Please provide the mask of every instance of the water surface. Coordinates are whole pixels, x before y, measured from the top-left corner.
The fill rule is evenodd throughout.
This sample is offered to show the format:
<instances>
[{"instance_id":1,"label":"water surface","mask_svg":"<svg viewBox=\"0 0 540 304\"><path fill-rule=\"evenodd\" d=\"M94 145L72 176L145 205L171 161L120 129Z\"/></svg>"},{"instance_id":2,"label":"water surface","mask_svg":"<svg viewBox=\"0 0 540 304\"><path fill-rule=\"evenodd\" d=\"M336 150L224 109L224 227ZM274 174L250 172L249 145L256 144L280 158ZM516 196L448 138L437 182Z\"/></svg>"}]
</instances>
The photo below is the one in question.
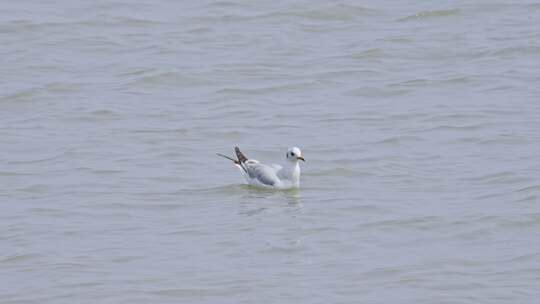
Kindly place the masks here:
<instances>
[{"instance_id":1,"label":"water surface","mask_svg":"<svg viewBox=\"0 0 540 304\"><path fill-rule=\"evenodd\" d=\"M536 303L540 293L540 184L539 137L540 105L540 3L532 1L333 1L310 1L255 3L248 1L58 1L6 1L0 7L0 282L1 303L510 303ZM249 157L280 164L288 146L300 146L305 155L301 190L280 192L262 191L245 187L237 169L213 153L231 153L237 143Z\"/></svg>"}]
</instances>

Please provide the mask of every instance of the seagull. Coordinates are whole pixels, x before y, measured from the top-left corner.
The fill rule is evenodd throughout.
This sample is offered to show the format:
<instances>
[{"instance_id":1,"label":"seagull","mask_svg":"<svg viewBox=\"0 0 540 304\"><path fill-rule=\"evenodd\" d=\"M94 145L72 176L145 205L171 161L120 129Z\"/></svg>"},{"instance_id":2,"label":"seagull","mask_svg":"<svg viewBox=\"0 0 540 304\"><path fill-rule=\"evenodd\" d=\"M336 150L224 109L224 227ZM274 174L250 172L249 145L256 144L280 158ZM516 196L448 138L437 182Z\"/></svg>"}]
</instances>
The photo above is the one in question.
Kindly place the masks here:
<instances>
[{"instance_id":1,"label":"seagull","mask_svg":"<svg viewBox=\"0 0 540 304\"><path fill-rule=\"evenodd\" d=\"M216 152L217 155L233 161L236 166L237 166L249 185L261 188L270 189L286 189L299 188L300 184L300 171L299 160L305 161L299 148L293 147L288 149L286 155L286 161L283 166L277 165L269 165L263 164L258 161L253 159L249 159L242 153L238 147L235 147L236 159L230 157Z\"/></svg>"}]
</instances>

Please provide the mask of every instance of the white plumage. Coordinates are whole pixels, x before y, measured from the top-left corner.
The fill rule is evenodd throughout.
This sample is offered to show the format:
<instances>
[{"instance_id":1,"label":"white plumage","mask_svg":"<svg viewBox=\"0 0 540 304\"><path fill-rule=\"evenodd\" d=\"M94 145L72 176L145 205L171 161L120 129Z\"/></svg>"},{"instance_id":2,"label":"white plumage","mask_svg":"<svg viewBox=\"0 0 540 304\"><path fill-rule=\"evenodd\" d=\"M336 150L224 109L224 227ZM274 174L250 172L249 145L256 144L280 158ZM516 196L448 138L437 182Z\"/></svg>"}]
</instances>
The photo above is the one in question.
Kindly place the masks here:
<instances>
[{"instance_id":1,"label":"white plumage","mask_svg":"<svg viewBox=\"0 0 540 304\"><path fill-rule=\"evenodd\" d=\"M232 158L218 153L218 155L233 161L249 184L257 187L269 189L283 189L298 188L300 185L300 172L299 160L305 161L298 147L289 148L286 155L286 161L284 165L267 165L253 159L249 159L242 153L238 147L234 147L238 160Z\"/></svg>"}]
</instances>

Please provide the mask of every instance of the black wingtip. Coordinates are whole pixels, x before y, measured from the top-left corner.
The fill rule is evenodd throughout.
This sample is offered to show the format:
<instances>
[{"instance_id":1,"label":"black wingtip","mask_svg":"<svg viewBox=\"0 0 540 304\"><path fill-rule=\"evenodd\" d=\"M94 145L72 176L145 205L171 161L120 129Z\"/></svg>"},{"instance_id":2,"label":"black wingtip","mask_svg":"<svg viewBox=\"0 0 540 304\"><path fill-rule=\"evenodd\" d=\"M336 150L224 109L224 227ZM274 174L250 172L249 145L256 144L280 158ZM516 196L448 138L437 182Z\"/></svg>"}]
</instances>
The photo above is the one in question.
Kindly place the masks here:
<instances>
[{"instance_id":1,"label":"black wingtip","mask_svg":"<svg viewBox=\"0 0 540 304\"><path fill-rule=\"evenodd\" d=\"M238 164L238 161L228 156L218 153L216 153L216 155L227 159L232 161L236 164Z\"/></svg>"},{"instance_id":2,"label":"black wingtip","mask_svg":"<svg viewBox=\"0 0 540 304\"><path fill-rule=\"evenodd\" d=\"M242 163L243 163L248 160L246 156L241 152L238 146L235 147L235 152L239 162Z\"/></svg>"}]
</instances>

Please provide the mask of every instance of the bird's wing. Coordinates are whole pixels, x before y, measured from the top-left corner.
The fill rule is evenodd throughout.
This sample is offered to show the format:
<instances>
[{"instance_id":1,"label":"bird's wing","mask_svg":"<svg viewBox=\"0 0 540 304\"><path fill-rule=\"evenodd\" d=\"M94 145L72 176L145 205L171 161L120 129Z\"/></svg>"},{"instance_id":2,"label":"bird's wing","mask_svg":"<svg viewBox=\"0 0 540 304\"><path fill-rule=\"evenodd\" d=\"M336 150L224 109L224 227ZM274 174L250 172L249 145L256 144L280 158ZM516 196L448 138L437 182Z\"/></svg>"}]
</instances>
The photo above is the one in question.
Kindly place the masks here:
<instances>
[{"instance_id":1,"label":"bird's wing","mask_svg":"<svg viewBox=\"0 0 540 304\"><path fill-rule=\"evenodd\" d=\"M279 182L279 178L277 176L275 169L266 165L262 164L257 161L253 160L247 160L244 164L244 166L248 175L251 179L254 179L264 185L270 186L274 186Z\"/></svg>"},{"instance_id":2,"label":"bird's wing","mask_svg":"<svg viewBox=\"0 0 540 304\"><path fill-rule=\"evenodd\" d=\"M271 167L275 169L276 173L277 172L283 168L281 165L276 164L272 164Z\"/></svg>"}]
</instances>

